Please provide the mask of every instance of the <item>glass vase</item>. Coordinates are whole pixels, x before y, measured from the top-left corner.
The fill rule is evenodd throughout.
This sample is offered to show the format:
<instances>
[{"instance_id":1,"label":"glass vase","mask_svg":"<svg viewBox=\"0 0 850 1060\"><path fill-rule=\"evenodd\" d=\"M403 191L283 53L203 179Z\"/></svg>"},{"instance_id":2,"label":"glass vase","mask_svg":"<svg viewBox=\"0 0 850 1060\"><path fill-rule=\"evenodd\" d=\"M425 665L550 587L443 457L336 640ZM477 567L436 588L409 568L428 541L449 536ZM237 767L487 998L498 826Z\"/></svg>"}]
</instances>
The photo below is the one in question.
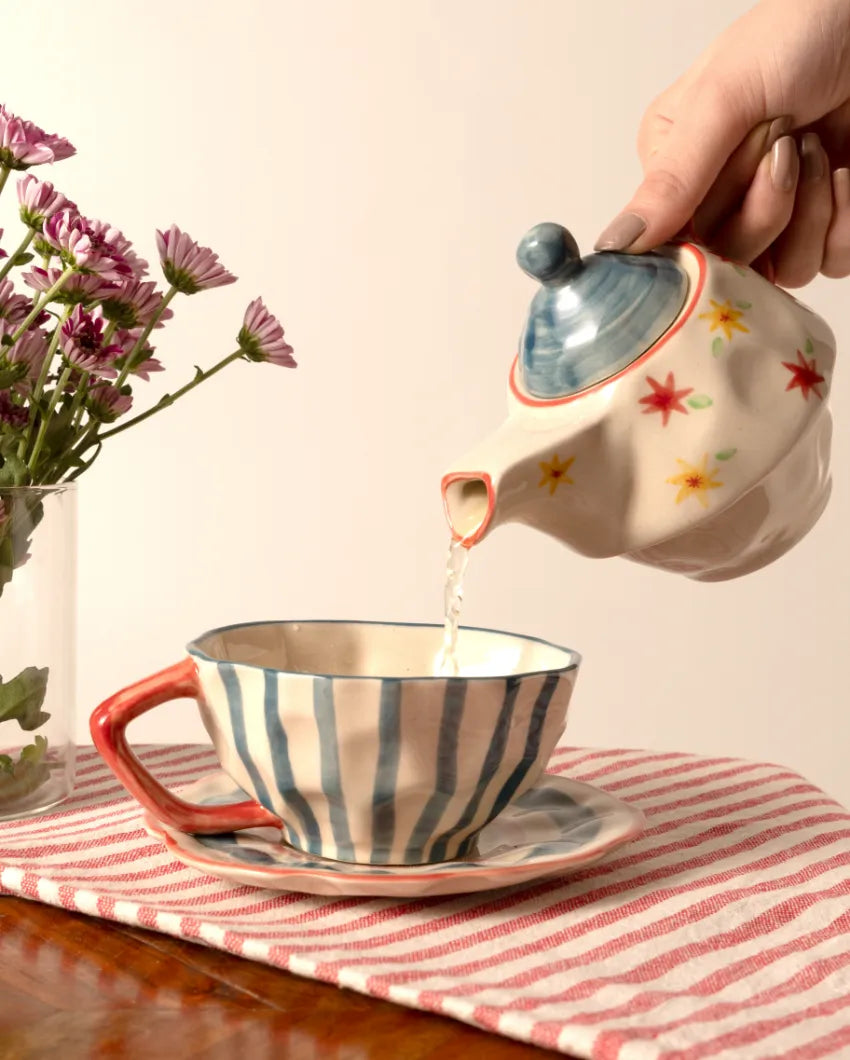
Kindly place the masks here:
<instances>
[{"instance_id":1,"label":"glass vase","mask_svg":"<svg viewBox=\"0 0 850 1060\"><path fill-rule=\"evenodd\" d=\"M74 787L74 717L76 642L76 488L73 483L40 487L0 487L0 820L39 814L65 799Z\"/></svg>"}]
</instances>

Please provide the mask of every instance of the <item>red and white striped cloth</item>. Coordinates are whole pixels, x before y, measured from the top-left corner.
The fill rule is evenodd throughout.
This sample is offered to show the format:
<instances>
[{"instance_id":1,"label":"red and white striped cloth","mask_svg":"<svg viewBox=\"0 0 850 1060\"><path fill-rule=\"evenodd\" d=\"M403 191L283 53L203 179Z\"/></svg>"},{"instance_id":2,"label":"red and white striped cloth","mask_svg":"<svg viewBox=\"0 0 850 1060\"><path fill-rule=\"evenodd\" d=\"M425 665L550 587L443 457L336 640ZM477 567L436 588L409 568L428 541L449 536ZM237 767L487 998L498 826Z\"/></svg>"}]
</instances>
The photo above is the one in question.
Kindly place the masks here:
<instances>
[{"instance_id":1,"label":"red and white striped cloth","mask_svg":"<svg viewBox=\"0 0 850 1060\"><path fill-rule=\"evenodd\" d=\"M60 811L32 821L0 823L0 891L172 934L412 1007L438 1012L505 1035L592 1060L675 1060L850 1057L850 814L795 772L773 765L682 754L564 748L556 751L551 770L603 787L644 810L649 824L644 836L596 865L570 876L481 894L412 900L318 898L229 885L182 866L141 828L139 811L90 748L80 754L77 792ZM194 781L216 764L212 752L195 746L145 747L139 755L172 788Z\"/></svg>"}]
</instances>

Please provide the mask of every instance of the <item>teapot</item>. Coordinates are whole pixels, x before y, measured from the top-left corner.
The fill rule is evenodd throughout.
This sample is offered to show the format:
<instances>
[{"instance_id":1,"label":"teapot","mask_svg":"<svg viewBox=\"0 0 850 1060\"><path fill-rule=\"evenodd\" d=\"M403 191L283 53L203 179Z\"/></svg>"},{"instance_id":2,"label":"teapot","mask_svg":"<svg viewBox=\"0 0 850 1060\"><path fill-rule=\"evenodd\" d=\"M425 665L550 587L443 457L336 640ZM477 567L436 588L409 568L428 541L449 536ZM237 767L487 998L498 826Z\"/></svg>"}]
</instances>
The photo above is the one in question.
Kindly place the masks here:
<instances>
[{"instance_id":1,"label":"teapot","mask_svg":"<svg viewBox=\"0 0 850 1060\"><path fill-rule=\"evenodd\" d=\"M722 258L694 241L680 240L641 256L606 251L582 257L573 236L561 224L543 223L529 230L518 247L517 261L538 284L509 374L507 421L450 468L442 479L443 504L455 540L470 548L502 523L521 522L556 538L583 556L624 558L703 581L729 580L764 567L793 547L814 526L829 501L831 418L827 403L835 357L835 337L822 318L751 268Z\"/></svg>"}]
</instances>

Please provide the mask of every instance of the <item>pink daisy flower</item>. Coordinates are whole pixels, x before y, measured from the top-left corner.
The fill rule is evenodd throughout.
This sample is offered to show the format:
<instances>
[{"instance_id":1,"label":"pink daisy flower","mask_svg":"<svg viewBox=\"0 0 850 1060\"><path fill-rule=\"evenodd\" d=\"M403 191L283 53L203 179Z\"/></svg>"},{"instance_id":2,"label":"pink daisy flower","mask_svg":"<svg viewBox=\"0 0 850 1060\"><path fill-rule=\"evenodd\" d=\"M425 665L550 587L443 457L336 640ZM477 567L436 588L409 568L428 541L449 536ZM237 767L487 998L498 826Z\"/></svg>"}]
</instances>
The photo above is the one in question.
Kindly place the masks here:
<instances>
[{"instance_id":1,"label":"pink daisy flower","mask_svg":"<svg viewBox=\"0 0 850 1060\"><path fill-rule=\"evenodd\" d=\"M32 301L24 295L16 293L11 280L5 279L0 284L0 319L8 322L13 325L23 321L32 308Z\"/></svg>"},{"instance_id":2,"label":"pink daisy flower","mask_svg":"<svg viewBox=\"0 0 850 1060\"><path fill-rule=\"evenodd\" d=\"M68 140L53 134L49 134L33 123L15 116L4 105L0 105L0 164L14 170L22 170L36 164L49 163L67 158L75 154L75 149Z\"/></svg>"},{"instance_id":3,"label":"pink daisy flower","mask_svg":"<svg viewBox=\"0 0 850 1060\"><path fill-rule=\"evenodd\" d=\"M123 352L119 345L104 345L103 338L105 320L96 307L91 313L77 304L61 328L59 344L67 363L98 377L111 378L117 375L114 365L115 357Z\"/></svg>"},{"instance_id":4,"label":"pink daisy flower","mask_svg":"<svg viewBox=\"0 0 850 1060\"><path fill-rule=\"evenodd\" d=\"M152 356L154 349L149 343L145 343L144 347L133 354L133 349L141 333L141 329L118 329L114 337L125 352L115 360L115 364L119 369L123 369L128 357L132 357L129 374L137 376L145 381L149 381L151 373L163 371L164 367L158 359Z\"/></svg>"},{"instance_id":5,"label":"pink daisy flower","mask_svg":"<svg viewBox=\"0 0 850 1060\"><path fill-rule=\"evenodd\" d=\"M98 383L89 390L85 399L85 407L93 418L106 423L111 423L130 409L133 403L132 394L124 392L110 383Z\"/></svg>"},{"instance_id":6,"label":"pink daisy flower","mask_svg":"<svg viewBox=\"0 0 850 1060\"><path fill-rule=\"evenodd\" d=\"M7 363L25 365L25 371L23 382L27 383L37 378L41 370L48 348L49 341L46 333L37 327L26 332L10 347L4 347L4 353ZM11 334L15 327L3 321L5 334Z\"/></svg>"},{"instance_id":7,"label":"pink daisy flower","mask_svg":"<svg viewBox=\"0 0 850 1060\"><path fill-rule=\"evenodd\" d=\"M62 287L54 297L54 301L66 304L87 304L106 296L116 289L116 284L104 280L101 275L94 273L75 273L66 279ZM22 275L23 282L31 288L42 293L48 291L58 280L64 270L55 267L43 268L35 266Z\"/></svg>"},{"instance_id":8,"label":"pink daisy flower","mask_svg":"<svg viewBox=\"0 0 850 1060\"><path fill-rule=\"evenodd\" d=\"M292 355L294 350L284 339L284 330L278 319L268 311L260 297L250 303L246 310L242 326L237 337L237 343L248 358L254 361L266 361L280 366L293 367L297 364Z\"/></svg>"},{"instance_id":9,"label":"pink daisy flower","mask_svg":"<svg viewBox=\"0 0 850 1060\"><path fill-rule=\"evenodd\" d=\"M63 194L55 190L52 183L38 180L34 175L28 173L17 182L17 190L20 217L24 224L37 231L41 231L44 220L63 208L75 209L75 205Z\"/></svg>"},{"instance_id":10,"label":"pink daisy flower","mask_svg":"<svg viewBox=\"0 0 850 1060\"><path fill-rule=\"evenodd\" d=\"M144 281L136 279L126 281L107 295L102 303L103 314L108 320L116 322L121 328L128 329L147 326L159 310L163 299L161 292L157 291L154 281ZM166 307L155 326L162 327L165 321L173 317L173 311Z\"/></svg>"},{"instance_id":11,"label":"pink daisy flower","mask_svg":"<svg viewBox=\"0 0 850 1060\"><path fill-rule=\"evenodd\" d=\"M100 240L98 247L89 231L88 222L78 214L66 209L55 213L44 222L43 233L45 242L59 252L59 256L65 265L85 273L97 273L103 280L120 281L131 274L131 267L121 258L115 258L105 240Z\"/></svg>"},{"instance_id":12,"label":"pink daisy flower","mask_svg":"<svg viewBox=\"0 0 850 1060\"><path fill-rule=\"evenodd\" d=\"M180 230L175 224L165 232L157 230L156 239L163 272L169 284L182 293L189 294L235 282L236 278L222 266L216 253L209 248L201 246Z\"/></svg>"},{"instance_id":13,"label":"pink daisy flower","mask_svg":"<svg viewBox=\"0 0 850 1060\"><path fill-rule=\"evenodd\" d=\"M136 277L142 277L148 272L148 262L138 256L134 250L131 243L120 230L103 221L83 219L86 232L89 236L94 249L126 264L131 274Z\"/></svg>"}]
</instances>

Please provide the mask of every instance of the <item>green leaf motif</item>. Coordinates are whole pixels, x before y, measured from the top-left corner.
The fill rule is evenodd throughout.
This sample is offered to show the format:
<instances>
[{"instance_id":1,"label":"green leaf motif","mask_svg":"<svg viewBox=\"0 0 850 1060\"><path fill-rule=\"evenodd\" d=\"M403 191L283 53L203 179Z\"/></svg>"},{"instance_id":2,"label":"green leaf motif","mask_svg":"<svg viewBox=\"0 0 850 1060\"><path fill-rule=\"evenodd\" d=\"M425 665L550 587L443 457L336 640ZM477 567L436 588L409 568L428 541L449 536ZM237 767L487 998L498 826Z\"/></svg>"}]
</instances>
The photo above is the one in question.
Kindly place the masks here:
<instances>
[{"instance_id":1,"label":"green leaf motif","mask_svg":"<svg viewBox=\"0 0 850 1060\"><path fill-rule=\"evenodd\" d=\"M805 348L806 353L811 354L814 352L814 345L812 340L810 337L806 339Z\"/></svg>"},{"instance_id":2,"label":"green leaf motif","mask_svg":"<svg viewBox=\"0 0 850 1060\"><path fill-rule=\"evenodd\" d=\"M710 407L713 403L713 399L707 395L699 394L687 399L687 403L691 408L698 409L704 409Z\"/></svg>"},{"instance_id":3,"label":"green leaf motif","mask_svg":"<svg viewBox=\"0 0 850 1060\"><path fill-rule=\"evenodd\" d=\"M738 274L742 276L747 276L747 269L742 266L733 263L733 267Z\"/></svg>"},{"instance_id":4,"label":"green leaf motif","mask_svg":"<svg viewBox=\"0 0 850 1060\"><path fill-rule=\"evenodd\" d=\"M14 266L21 266L27 264L34 259L34 254L27 252L21 252L15 256L13 263Z\"/></svg>"},{"instance_id":5,"label":"green leaf motif","mask_svg":"<svg viewBox=\"0 0 850 1060\"><path fill-rule=\"evenodd\" d=\"M31 666L26 668L10 681L0 681L0 721L17 720L22 730L29 731L37 729L49 719L50 715L40 710L46 695L49 669Z\"/></svg>"},{"instance_id":6,"label":"green leaf motif","mask_svg":"<svg viewBox=\"0 0 850 1060\"><path fill-rule=\"evenodd\" d=\"M715 454L715 458L719 461L726 461L733 458L737 452L737 448L729 448L720 451Z\"/></svg>"},{"instance_id":7,"label":"green leaf motif","mask_svg":"<svg viewBox=\"0 0 850 1060\"><path fill-rule=\"evenodd\" d=\"M711 348L714 357L719 357L723 351L723 340L719 335L713 340Z\"/></svg>"},{"instance_id":8,"label":"green leaf motif","mask_svg":"<svg viewBox=\"0 0 850 1060\"><path fill-rule=\"evenodd\" d=\"M737 307L742 310L748 310L752 307L752 303L747 301L737 301L736 304Z\"/></svg>"}]
</instances>

